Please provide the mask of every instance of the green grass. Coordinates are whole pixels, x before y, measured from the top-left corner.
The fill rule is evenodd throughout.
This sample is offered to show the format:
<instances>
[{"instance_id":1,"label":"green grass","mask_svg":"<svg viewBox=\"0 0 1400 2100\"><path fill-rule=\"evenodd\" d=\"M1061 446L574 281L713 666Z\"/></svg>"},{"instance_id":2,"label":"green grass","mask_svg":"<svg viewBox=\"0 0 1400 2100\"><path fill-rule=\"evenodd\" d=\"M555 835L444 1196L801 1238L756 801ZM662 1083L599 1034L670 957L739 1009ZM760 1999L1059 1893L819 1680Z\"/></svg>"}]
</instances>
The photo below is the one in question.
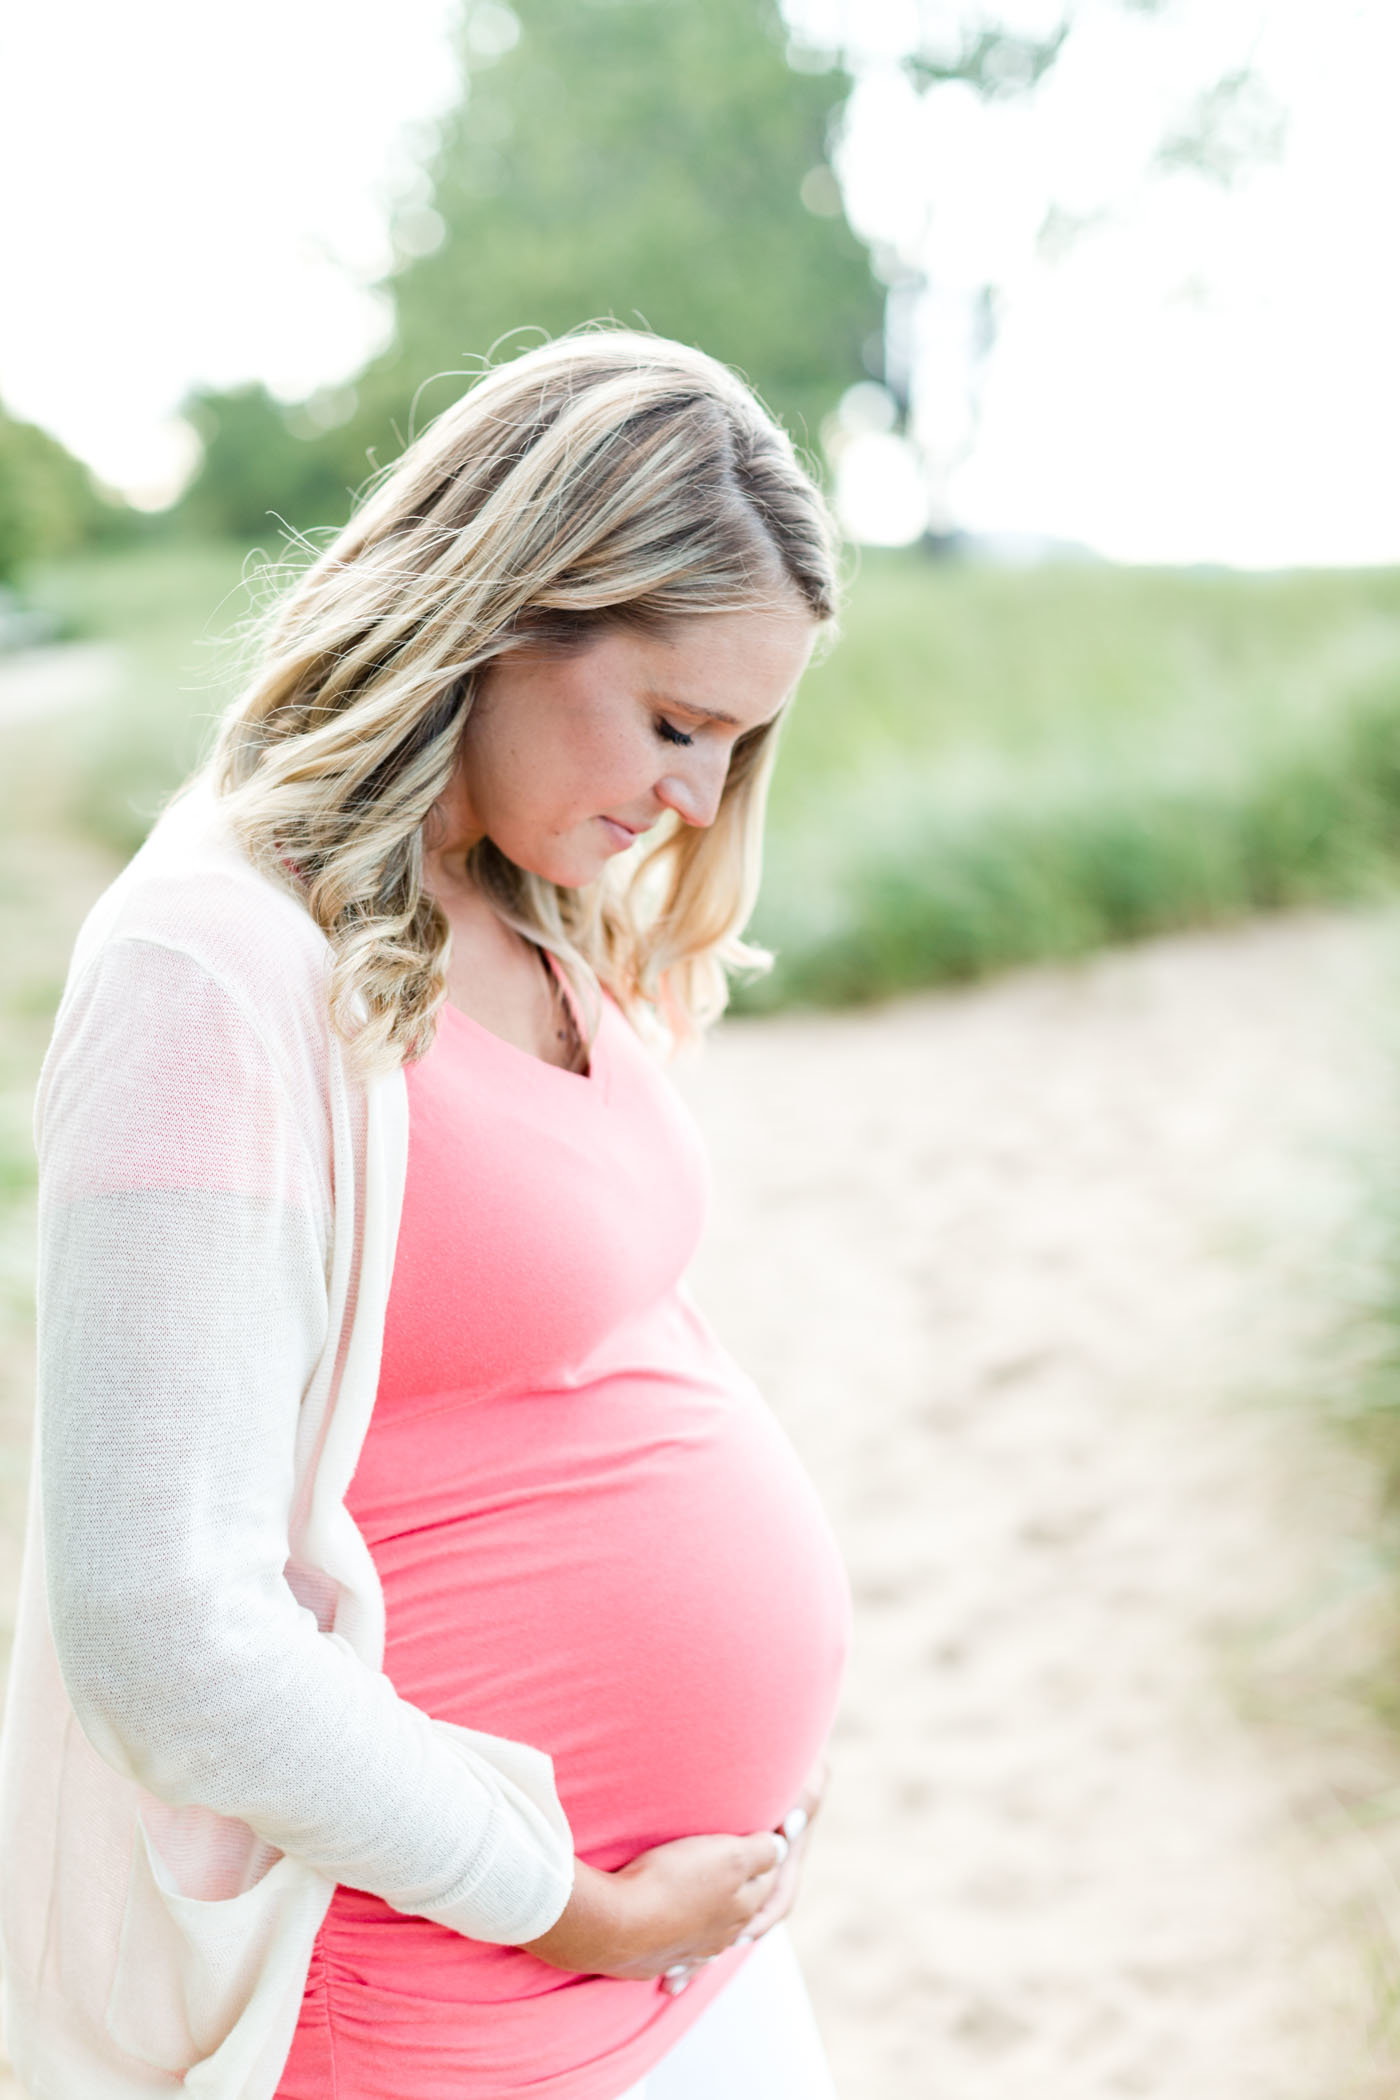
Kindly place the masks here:
<instances>
[{"instance_id":1,"label":"green grass","mask_svg":"<svg viewBox=\"0 0 1400 2100\"><path fill-rule=\"evenodd\" d=\"M1137 571L1085 564L1022 571L930 562L915 554L866 554L852 592L840 646L811 672L786 730L771 810L766 880L753 932L780 957L773 976L740 989L741 1007L846 1003L1161 931L1294 904L1366 896L1400 871L1400 571L1318 572L1275 575ZM32 587L74 633L111 637L125 652L126 682L117 703L90 721L72 765L74 818L93 840L130 852L166 792L195 756L229 687L228 633L250 610L242 549L194 544L133 548L51 568Z\"/></svg>"},{"instance_id":2,"label":"green grass","mask_svg":"<svg viewBox=\"0 0 1400 2100\"><path fill-rule=\"evenodd\" d=\"M1359 896L1394 878L1400 814L1400 574L1388 571L1257 576L1065 566L1026 571L931 564L911 555L867 558L852 595L842 643L804 685L774 789L768 873L754 931L780 954L779 970L740 995L745 1006L843 1003L1286 904Z\"/></svg>"}]
</instances>

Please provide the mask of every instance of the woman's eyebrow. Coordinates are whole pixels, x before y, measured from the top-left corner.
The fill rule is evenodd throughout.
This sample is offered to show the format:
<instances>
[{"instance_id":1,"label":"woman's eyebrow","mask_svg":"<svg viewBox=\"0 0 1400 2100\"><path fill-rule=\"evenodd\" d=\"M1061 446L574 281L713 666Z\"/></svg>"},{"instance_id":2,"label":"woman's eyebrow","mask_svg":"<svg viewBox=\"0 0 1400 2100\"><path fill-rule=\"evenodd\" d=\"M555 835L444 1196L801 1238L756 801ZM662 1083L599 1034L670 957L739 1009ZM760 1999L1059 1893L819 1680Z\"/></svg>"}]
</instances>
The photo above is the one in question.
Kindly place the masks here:
<instances>
[{"instance_id":1,"label":"woman's eyebrow","mask_svg":"<svg viewBox=\"0 0 1400 2100\"><path fill-rule=\"evenodd\" d=\"M662 709L669 708L730 726L743 727L737 718L721 710L711 708L676 697L665 695L649 689L645 696L648 703Z\"/></svg>"}]
</instances>

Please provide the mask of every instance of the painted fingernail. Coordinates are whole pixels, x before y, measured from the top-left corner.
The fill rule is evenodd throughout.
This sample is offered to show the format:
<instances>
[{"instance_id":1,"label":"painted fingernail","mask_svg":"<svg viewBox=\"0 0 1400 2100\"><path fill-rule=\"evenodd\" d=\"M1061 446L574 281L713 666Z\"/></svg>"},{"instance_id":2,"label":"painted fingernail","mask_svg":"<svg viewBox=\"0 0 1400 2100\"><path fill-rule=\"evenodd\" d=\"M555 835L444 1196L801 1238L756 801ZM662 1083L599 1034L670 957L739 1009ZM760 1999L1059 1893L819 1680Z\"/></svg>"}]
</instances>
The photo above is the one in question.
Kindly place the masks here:
<instances>
[{"instance_id":1,"label":"painted fingernail","mask_svg":"<svg viewBox=\"0 0 1400 2100\"><path fill-rule=\"evenodd\" d=\"M795 1841L805 1828L809 1820L808 1812L799 1805L790 1811L779 1828L789 1841Z\"/></svg>"},{"instance_id":2,"label":"painted fingernail","mask_svg":"<svg viewBox=\"0 0 1400 2100\"><path fill-rule=\"evenodd\" d=\"M672 1995L679 1995L687 1986L690 1979L688 1972L671 1970L664 1973L661 1980L663 1990Z\"/></svg>"},{"instance_id":3,"label":"painted fingernail","mask_svg":"<svg viewBox=\"0 0 1400 2100\"><path fill-rule=\"evenodd\" d=\"M752 1943L755 1937L754 1933L750 1931L745 1931L738 1936L732 1944L737 1947L742 1946Z\"/></svg>"},{"instance_id":4,"label":"painted fingernail","mask_svg":"<svg viewBox=\"0 0 1400 2100\"><path fill-rule=\"evenodd\" d=\"M781 1866L787 1857L789 1849L789 1839L780 1831L772 1833L778 1849L774 1863L775 1867Z\"/></svg>"}]
</instances>

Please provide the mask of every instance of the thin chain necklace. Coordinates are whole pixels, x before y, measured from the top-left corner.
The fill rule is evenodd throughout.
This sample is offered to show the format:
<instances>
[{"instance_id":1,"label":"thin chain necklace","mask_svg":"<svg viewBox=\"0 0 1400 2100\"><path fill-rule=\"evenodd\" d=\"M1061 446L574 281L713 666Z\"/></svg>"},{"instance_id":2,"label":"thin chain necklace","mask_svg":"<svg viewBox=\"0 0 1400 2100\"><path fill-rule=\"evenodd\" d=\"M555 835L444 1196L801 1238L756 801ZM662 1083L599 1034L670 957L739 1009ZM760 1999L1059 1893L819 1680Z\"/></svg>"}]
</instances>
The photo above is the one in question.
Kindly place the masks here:
<instances>
[{"instance_id":1,"label":"thin chain necklace","mask_svg":"<svg viewBox=\"0 0 1400 2100\"><path fill-rule=\"evenodd\" d=\"M537 943L532 943L539 958L549 984L552 1010L557 1019L554 1028L555 1040L567 1048L567 1058L563 1068L576 1072L583 1070L585 1050L574 1015L572 1005L564 992L563 986L550 961L548 953Z\"/></svg>"}]
</instances>

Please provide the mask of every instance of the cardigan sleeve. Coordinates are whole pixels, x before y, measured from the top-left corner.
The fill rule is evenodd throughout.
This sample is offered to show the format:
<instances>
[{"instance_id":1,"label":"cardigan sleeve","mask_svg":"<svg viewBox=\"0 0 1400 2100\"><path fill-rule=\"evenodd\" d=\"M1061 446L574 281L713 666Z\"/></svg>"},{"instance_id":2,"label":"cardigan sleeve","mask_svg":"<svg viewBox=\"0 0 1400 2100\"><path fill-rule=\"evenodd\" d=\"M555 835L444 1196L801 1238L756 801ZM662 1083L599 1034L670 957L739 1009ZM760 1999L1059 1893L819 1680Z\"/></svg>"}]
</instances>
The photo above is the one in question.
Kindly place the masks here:
<instances>
[{"instance_id":1,"label":"cardigan sleeve","mask_svg":"<svg viewBox=\"0 0 1400 2100\"><path fill-rule=\"evenodd\" d=\"M509 1944L542 1934L563 1910L573 1880L572 1840L550 1783L550 1814L519 1781L521 1756L496 1759L404 1699L295 1597L286 1579L299 1405L328 1339L329 1172L253 1015L191 955L149 939L117 938L102 948L64 1001L39 1094L39 1450L47 1584L54 1641L66 1687L83 1732L107 1761L171 1806L200 1805L232 1818L331 1877L476 1938Z\"/></svg>"}]
</instances>

